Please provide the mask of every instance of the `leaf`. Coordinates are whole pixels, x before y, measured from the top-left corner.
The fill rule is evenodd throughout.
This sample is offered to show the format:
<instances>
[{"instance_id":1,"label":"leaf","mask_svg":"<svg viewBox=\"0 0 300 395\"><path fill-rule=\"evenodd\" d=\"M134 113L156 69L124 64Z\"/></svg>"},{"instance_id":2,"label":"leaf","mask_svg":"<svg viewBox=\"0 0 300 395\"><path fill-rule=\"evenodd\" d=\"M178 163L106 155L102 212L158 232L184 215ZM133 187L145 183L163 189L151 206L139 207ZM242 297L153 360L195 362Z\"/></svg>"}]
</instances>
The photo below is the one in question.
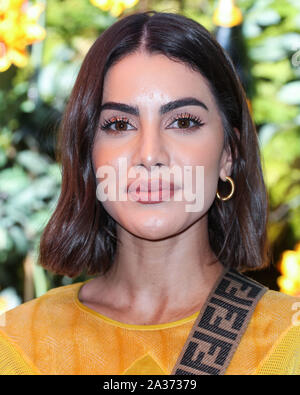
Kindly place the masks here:
<instances>
[{"instance_id":1,"label":"leaf","mask_svg":"<svg viewBox=\"0 0 300 395\"><path fill-rule=\"evenodd\" d=\"M42 231L46 225L50 218L51 214L48 210L44 209L46 210L41 210L31 215L26 225L26 233L30 238L34 238L38 236Z\"/></svg>"},{"instance_id":2,"label":"leaf","mask_svg":"<svg viewBox=\"0 0 300 395\"><path fill-rule=\"evenodd\" d=\"M274 83L280 87L285 83L289 82L294 77L289 60L285 59L278 62L263 62L255 64L252 70L252 74L256 77L272 80Z\"/></svg>"},{"instance_id":3,"label":"leaf","mask_svg":"<svg viewBox=\"0 0 300 395\"><path fill-rule=\"evenodd\" d=\"M281 19L280 15L274 10L270 9L266 9L262 12L258 13L256 19L256 23L260 25L261 26L267 26L277 24Z\"/></svg>"},{"instance_id":4,"label":"leaf","mask_svg":"<svg viewBox=\"0 0 300 395\"><path fill-rule=\"evenodd\" d=\"M281 102L274 96L260 94L252 101L254 112L254 116L256 123L260 124L265 123L276 123L281 124L287 121L292 121L297 115L299 111L298 108L289 105L285 103Z\"/></svg>"},{"instance_id":5,"label":"leaf","mask_svg":"<svg viewBox=\"0 0 300 395\"><path fill-rule=\"evenodd\" d=\"M24 214L29 215L34 210L35 210L39 207L39 203L36 198L34 189L31 187L27 187L11 198L8 204L8 205L14 209L21 210Z\"/></svg>"},{"instance_id":6,"label":"leaf","mask_svg":"<svg viewBox=\"0 0 300 395\"><path fill-rule=\"evenodd\" d=\"M28 150L27 150L19 152L16 156L16 161L26 169L30 171L32 173L36 175L38 175L47 172L49 165L48 161L41 155L39 153Z\"/></svg>"},{"instance_id":7,"label":"leaf","mask_svg":"<svg viewBox=\"0 0 300 395\"><path fill-rule=\"evenodd\" d=\"M278 99L283 102L289 104L293 105L300 104L300 81L295 81L287 84L282 87L278 93Z\"/></svg>"},{"instance_id":8,"label":"leaf","mask_svg":"<svg viewBox=\"0 0 300 395\"><path fill-rule=\"evenodd\" d=\"M276 36L268 37L258 44L250 49L249 54L255 61L260 62L272 62L281 60L287 57L290 51L295 51L299 48L300 38L300 34L296 33L287 33L279 35L278 32Z\"/></svg>"},{"instance_id":9,"label":"leaf","mask_svg":"<svg viewBox=\"0 0 300 395\"><path fill-rule=\"evenodd\" d=\"M249 39L250 38L258 37L260 34L262 30L261 27L260 27L254 22L249 21L249 22L246 20L243 25L243 33L245 36L245 37Z\"/></svg>"},{"instance_id":10,"label":"leaf","mask_svg":"<svg viewBox=\"0 0 300 395\"><path fill-rule=\"evenodd\" d=\"M250 48L249 53L252 58L257 62L267 62L265 61L271 62L278 61L285 58L286 56L286 50L284 49L280 40L280 38L276 37L270 37L272 38L267 38L264 42L257 46L252 48Z\"/></svg>"},{"instance_id":11,"label":"leaf","mask_svg":"<svg viewBox=\"0 0 300 395\"><path fill-rule=\"evenodd\" d=\"M45 176L32 181L30 185L20 191L9 199L8 206L13 207L13 209L23 211L21 212L29 214L38 210L43 209L49 204L44 201L44 199L51 199L56 195L58 188L55 179L48 176Z\"/></svg>"},{"instance_id":12,"label":"leaf","mask_svg":"<svg viewBox=\"0 0 300 395\"><path fill-rule=\"evenodd\" d=\"M280 39L282 47L289 51L295 51L298 49L300 49L300 34L296 33L289 33L282 35Z\"/></svg>"},{"instance_id":13,"label":"leaf","mask_svg":"<svg viewBox=\"0 0 300 395\"><path fill-rule=\"evenodd\" d=\"M5 166L7 162L7 157L4 150L0 147L0 168Z\"/></svg>"},{"instance_id":14,"label":"leaf","mask_svg":"<svg viewBox=\"0 0 300 395\"><path fill-rule=\"evenodd\" d=\"M274 124L267 124L263 126L262 126L259 131L259 138L260 146L262 147L266 145L277 131L278 131L279 128L278 125Z\"/></svg>"},{"instance_id":15,"label":"leaf","mask_svg":"<svg viewBox=\"0 0 300 395\"><path fill-rule=\"evenodd\" d=\"M49 165L49 175L60 185L62 180L61 167L56 163Z\"/></svg>"},{"instance_id":16,"label":"leaf","mask_svg":"<svg viewBox=\"0 0 300 395\"><path fill-rule=\"evenodd\" d=\"M47 176L43 176L33 181L30 188L34 191L34 195L36 199L47 199L53 197L57 190L57 186L56 181L54 178Z\"/></svg>"},{"instance_id":17,"label":"leaf","mask_svg":"<svg viewBox=\"0 0 300 395\"><path fill-rule=\"evenodd\" d=\"M28 243L28 241L25 235L23 230L18 226L15 225L8 229L9 233L9 234L15 245L17 252L21 254L26 254L27 251L29 246Z\"/></svg>"},{"instance_id":18,"label":"leaf","mask_svg":"<svg viewBox=\"0 0 300 395\"><path fill-rule=\"evenodd\" d=\"M8 231L4 228L0 227L0 251L2 250L7 251L12 249L13 247L13 243L10 237L9 236Z\"/></svg>"},{"instance_id":19,"label":"leaf","mask_svg":"<svg viewBox=\"0 0 300 395\"><path fill-rule=\"evenodd\" d=\"M14 167L2 170L0 173L0 192L3 192L9 195L14 195L18 193L30 184L30 181L28 176L22 168L18 166L14 166Z\"/></svg>"},{"instance_id":20,"label":"leaf","mask_svg":"<svg viewBox=\"0 0 300 395\"><path fill-rule=\"evenodd\" d=\"M26 214L29 214L23 212L18 208L15 206L11 205L10 199L4 206L4 216L0 220L0 226L6 227L7 228L15 224L18 224L23 226L26 222L28 217Z\"/></svg>"}]
</instances>

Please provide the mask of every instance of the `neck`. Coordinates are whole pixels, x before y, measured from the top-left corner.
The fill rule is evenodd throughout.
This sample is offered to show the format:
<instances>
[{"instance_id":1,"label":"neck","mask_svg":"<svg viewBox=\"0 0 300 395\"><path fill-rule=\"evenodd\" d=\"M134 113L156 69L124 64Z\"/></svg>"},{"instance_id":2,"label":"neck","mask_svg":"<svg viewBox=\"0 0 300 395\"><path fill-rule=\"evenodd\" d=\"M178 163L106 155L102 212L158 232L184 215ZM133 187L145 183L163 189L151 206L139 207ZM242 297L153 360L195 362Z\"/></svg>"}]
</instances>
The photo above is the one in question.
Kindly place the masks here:
<instances>
[{"instance_id":1,"label":"neck","mask_svg":"<svg viewBox=\"0 0 300 395\"><path fill-rule=\"evenodd\" d=\"M155 314L171 311L179 311L198 306L205 301L213 285L223 269L222 265L216 258L210 247L207 229L207 216L195 223L183 232L168 239L155 241L140 239L120 227L118 229L118 237L121 242L118 247L114 264L110 272L103 277L102 298L104 294L110 301L114 300L115 308L125 311L129 309L139 312L151 311Z\"/></svg>"}]
</instances>

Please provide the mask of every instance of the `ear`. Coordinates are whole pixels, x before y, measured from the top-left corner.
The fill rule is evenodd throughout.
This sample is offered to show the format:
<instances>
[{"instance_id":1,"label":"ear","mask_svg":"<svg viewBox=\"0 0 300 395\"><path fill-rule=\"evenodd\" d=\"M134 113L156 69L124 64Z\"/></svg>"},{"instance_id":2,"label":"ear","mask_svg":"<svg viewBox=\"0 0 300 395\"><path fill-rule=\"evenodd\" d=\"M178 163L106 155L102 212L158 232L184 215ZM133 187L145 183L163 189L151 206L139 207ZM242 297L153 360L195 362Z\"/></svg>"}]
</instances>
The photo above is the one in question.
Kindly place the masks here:
<instances>
[{"instance_id":1,"label":"ear","mask_svg":"<svg viewBox=\"0 0 300 395\"><path fill-rule=\"evenodd\" d=\"M226 176L230 176L232 171L232 166L233 164L232 153L229 145L228 147L223 149L222 156L221 155L220 169L219 176L225 183L226 179ZM236 128L234 128L234 129L239 139L240 137L240 133L238 129Z\"/></svg>"},{"instance_id":2,"label":"ear","mask_svg":"<svg viewBox=\"0 0 300 395\"><path fill-rule=\"evenodd\" d=\"M224 147L223 151L220 164L220 169L219 176L225 183L226 179L226 176L230 176L231 175L232 167L232 156L230 150L230 148L226 149Z\"/></svg>"}]
</instances>

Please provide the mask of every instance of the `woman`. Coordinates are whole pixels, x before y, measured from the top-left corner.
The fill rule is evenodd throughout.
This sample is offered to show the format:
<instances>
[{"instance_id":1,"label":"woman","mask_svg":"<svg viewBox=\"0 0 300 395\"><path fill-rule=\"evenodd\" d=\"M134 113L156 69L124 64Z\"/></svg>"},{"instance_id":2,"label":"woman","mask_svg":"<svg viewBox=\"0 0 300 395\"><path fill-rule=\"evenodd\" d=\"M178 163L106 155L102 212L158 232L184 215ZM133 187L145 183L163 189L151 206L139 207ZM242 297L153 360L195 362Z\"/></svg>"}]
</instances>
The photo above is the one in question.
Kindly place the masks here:
<instances>
[{"instance_id":1,"label":"woman","mask_svg":"<svg viewBox=\"0 0 300 395\"><path fill-rule=\"evenodd\" d=\"M295 317L298 299L270 290L244 276L239 272L264 267L267 262L266 234L267 200L260 162L256 131L251 118L244 93L230 60L207 30L196 22L181 15L151 11L129 15L119 20L97 39L84 60L65 113L59 141L59 159L62 164L62 188L57 207L41 238L39 262L52 272L74 277L85 271L95 277L85 282L57 288L8 312L1 330L0 371L13 374L185 374L189 375L252 374L300 374L300 332Z\"/></svg>"}]
</instances>

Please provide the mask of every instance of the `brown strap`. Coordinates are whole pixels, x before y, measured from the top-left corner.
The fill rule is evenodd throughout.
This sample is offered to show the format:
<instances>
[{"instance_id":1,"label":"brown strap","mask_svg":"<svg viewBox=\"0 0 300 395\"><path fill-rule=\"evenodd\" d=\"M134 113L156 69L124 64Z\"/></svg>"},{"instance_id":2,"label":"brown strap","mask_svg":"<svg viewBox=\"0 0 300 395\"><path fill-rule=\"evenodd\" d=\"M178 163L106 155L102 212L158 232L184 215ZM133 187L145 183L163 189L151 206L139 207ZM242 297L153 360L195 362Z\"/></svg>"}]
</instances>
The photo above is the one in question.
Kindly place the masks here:
<instances>
[{"instance_id":1,"label":"brown strap","mask_svg":"<svg viewBox=\"0 0 300 395\"><path fill-rule=\"evenodd\" d=\"M235 352L246 329L257 304L268 288L232 269L225 269L216 282L205 304L198 315L180 355L170 375L224 375L227 368Z\"/></svg>"}]
</instances>

